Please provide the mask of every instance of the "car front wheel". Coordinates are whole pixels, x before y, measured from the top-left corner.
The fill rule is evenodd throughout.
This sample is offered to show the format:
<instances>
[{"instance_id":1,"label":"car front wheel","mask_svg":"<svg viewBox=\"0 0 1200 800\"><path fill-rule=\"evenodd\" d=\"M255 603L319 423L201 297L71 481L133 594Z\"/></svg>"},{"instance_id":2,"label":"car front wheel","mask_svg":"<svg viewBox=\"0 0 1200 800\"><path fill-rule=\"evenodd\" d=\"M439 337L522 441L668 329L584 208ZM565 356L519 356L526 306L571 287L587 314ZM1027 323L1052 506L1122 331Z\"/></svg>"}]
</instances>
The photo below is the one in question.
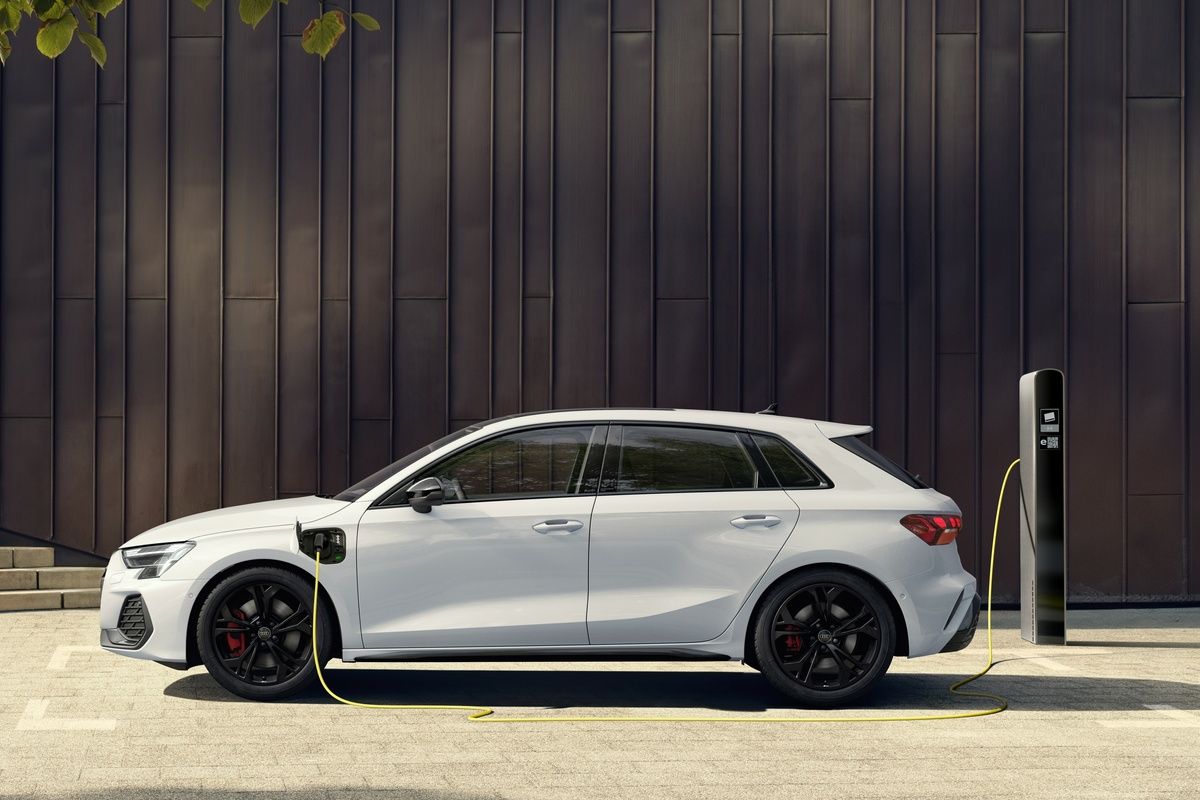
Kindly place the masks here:
<instances>
[{"instance_id":1,"label":"car front wheel","mask_svg":"<svg viewBox=\"0 0 1200 800\"><path fill-rule=\"evenodd\" d=\"M775 688L807 708L832 708L852 703L869 691L887 670L895 650L896 626L890 608L879 591L868 580L847 571L832 569L801 573L783 581L764 600L755 619L755 651L762 673Z\"/></svg>"},{"instance_id":2,"label":"car front wheel","mask_svg":"<svg viewBox=\"0 0 1200 800\"><path fill-rule=\"evenodd\" d=\"M226 689L244 698L256 700L275 700L294 695L310 685L316 676L312 653L312 583L287 570L269 567L243 569L222 580L205 599L199 614L195 634L202 661L214 679ZM326 603L322 602L320 609L322 624L318 626L318 642L324 665L328 661L332 640L328 622L331 616Z\"/></svg>"}]
</instances>

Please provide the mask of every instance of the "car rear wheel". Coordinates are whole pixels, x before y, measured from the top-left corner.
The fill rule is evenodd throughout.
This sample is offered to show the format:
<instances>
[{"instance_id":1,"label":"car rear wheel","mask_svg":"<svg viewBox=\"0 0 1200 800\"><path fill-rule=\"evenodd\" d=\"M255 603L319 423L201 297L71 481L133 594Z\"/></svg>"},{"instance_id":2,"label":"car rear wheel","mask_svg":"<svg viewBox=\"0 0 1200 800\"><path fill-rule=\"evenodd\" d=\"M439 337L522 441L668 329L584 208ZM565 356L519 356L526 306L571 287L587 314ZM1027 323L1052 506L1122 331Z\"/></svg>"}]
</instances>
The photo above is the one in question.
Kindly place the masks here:
<instances>
[{"instance_id":1,"label":"car rear wheel","mask_svg":"<svg viewBox=\"0 0 1200 800\"><path fill-rule=\"evenodd\" d=\"M241 570L221 581L206 598L199 613L195 635L202 660L212 677L225 688L241 697L257 700L274 700L294 695L310 685L316 676L312 655L312 583L289 571L269 566ZM320 609L322 623L318 628L318 641L323 664L328 661L332 639L328 622L332 618L326 603L322 602Z\"/></svg>"},{"instance_id":2,"label":"car rear wheel","mask_svg":"<svg viewBox=\"0 0 1200 800\"><path fill-rule=\"evenodd\" d=\"M851 704L869 691L887 670L895 650L896 625L890 608L879 591L868 580L844 570L826 569L801 573L782 582L764 600L755 619L755 649L759 668L770 683L778 690L806 707L827 708Z\"/></svg>"}]
</instances>

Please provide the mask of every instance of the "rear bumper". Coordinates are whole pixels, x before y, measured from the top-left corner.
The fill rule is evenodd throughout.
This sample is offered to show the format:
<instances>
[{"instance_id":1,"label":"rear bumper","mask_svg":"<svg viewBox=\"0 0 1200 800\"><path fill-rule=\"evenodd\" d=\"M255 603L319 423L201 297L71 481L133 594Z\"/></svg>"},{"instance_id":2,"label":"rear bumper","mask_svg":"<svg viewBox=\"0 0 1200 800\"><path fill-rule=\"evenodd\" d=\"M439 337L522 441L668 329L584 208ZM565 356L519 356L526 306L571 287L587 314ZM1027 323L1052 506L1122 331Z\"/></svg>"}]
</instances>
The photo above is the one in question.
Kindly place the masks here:
<instances>
[{"instance_id":1,"label":"rear bumper","mask_svg":"<svg viewBox=\"0 0 1200 800\"><path fill-rule=\"evenodd\" d=\"M964 649L971 643L977 629L979 614L981 606L981 596L976 592L973 597L969 613L964 617L958 629L940 652L954 652Z\"/></svg>"}]
</instances>

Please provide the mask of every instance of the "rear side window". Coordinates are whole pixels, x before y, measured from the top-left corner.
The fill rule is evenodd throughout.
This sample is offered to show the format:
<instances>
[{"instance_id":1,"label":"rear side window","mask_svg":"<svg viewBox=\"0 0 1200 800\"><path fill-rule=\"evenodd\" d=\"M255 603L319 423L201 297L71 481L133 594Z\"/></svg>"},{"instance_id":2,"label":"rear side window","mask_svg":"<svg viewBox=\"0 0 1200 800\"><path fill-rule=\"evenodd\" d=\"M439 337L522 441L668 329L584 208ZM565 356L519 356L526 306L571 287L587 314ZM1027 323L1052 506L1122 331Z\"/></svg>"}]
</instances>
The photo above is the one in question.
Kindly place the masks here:
<instances>
[{"instance_id":1,"label":"rear side window","mask_svg":"<svg viewBox=\"0 0 1200 800\"><path fill-rule=\"evenodd\" d=\"M914 488L922 489L930 488L917 477L871 447L858 437L850 436L844 436L830 439L836 444L862 458L897 479Z\"/></svg>"},{"instance_id":2,"label":"rear side window","mask_svg":"<svg viewBox=\"0 0 1200 800\"><path fill-rule=\"evenodd\" d=\"M785 488L818 488L826 485L824 480L810 467L801 461L791 448L776 437L754 434L753 438L758 447L781 486Z\"/></svg>"},{"instance_id":3,"label":"rear side window","mask_svg":"<svg viewBox=\"0 0 1200 800\"><path fill-rule=\"evenodd\" d=\"M619 443L609 449L601 491L628 493L644 492L701 491L759 488L760 474L738 433L732 431L680 427L627 425L620 428Z\"/></svg>"}]
</instances>

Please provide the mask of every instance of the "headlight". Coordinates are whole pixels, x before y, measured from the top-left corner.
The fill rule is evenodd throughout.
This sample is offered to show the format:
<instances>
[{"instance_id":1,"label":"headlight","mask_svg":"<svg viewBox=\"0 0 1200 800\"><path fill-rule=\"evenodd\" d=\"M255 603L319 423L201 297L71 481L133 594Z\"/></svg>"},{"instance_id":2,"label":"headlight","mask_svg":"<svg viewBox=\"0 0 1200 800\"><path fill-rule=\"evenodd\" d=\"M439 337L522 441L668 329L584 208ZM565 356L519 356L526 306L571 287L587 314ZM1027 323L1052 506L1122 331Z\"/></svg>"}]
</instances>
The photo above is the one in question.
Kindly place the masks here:
<instances>
[{"instance_id":1,"label":"headlight","mask_svg":"<svg viewBox=\"0 0 1200 800\"><path fill-rule=\"evenodd\" d=\"M121 550L122 560L127 568L141 570L137 578L141 579L157 577L161 575L195 546L195 542L191 541L151 545Z\"/></svg>"}]
</instances>

